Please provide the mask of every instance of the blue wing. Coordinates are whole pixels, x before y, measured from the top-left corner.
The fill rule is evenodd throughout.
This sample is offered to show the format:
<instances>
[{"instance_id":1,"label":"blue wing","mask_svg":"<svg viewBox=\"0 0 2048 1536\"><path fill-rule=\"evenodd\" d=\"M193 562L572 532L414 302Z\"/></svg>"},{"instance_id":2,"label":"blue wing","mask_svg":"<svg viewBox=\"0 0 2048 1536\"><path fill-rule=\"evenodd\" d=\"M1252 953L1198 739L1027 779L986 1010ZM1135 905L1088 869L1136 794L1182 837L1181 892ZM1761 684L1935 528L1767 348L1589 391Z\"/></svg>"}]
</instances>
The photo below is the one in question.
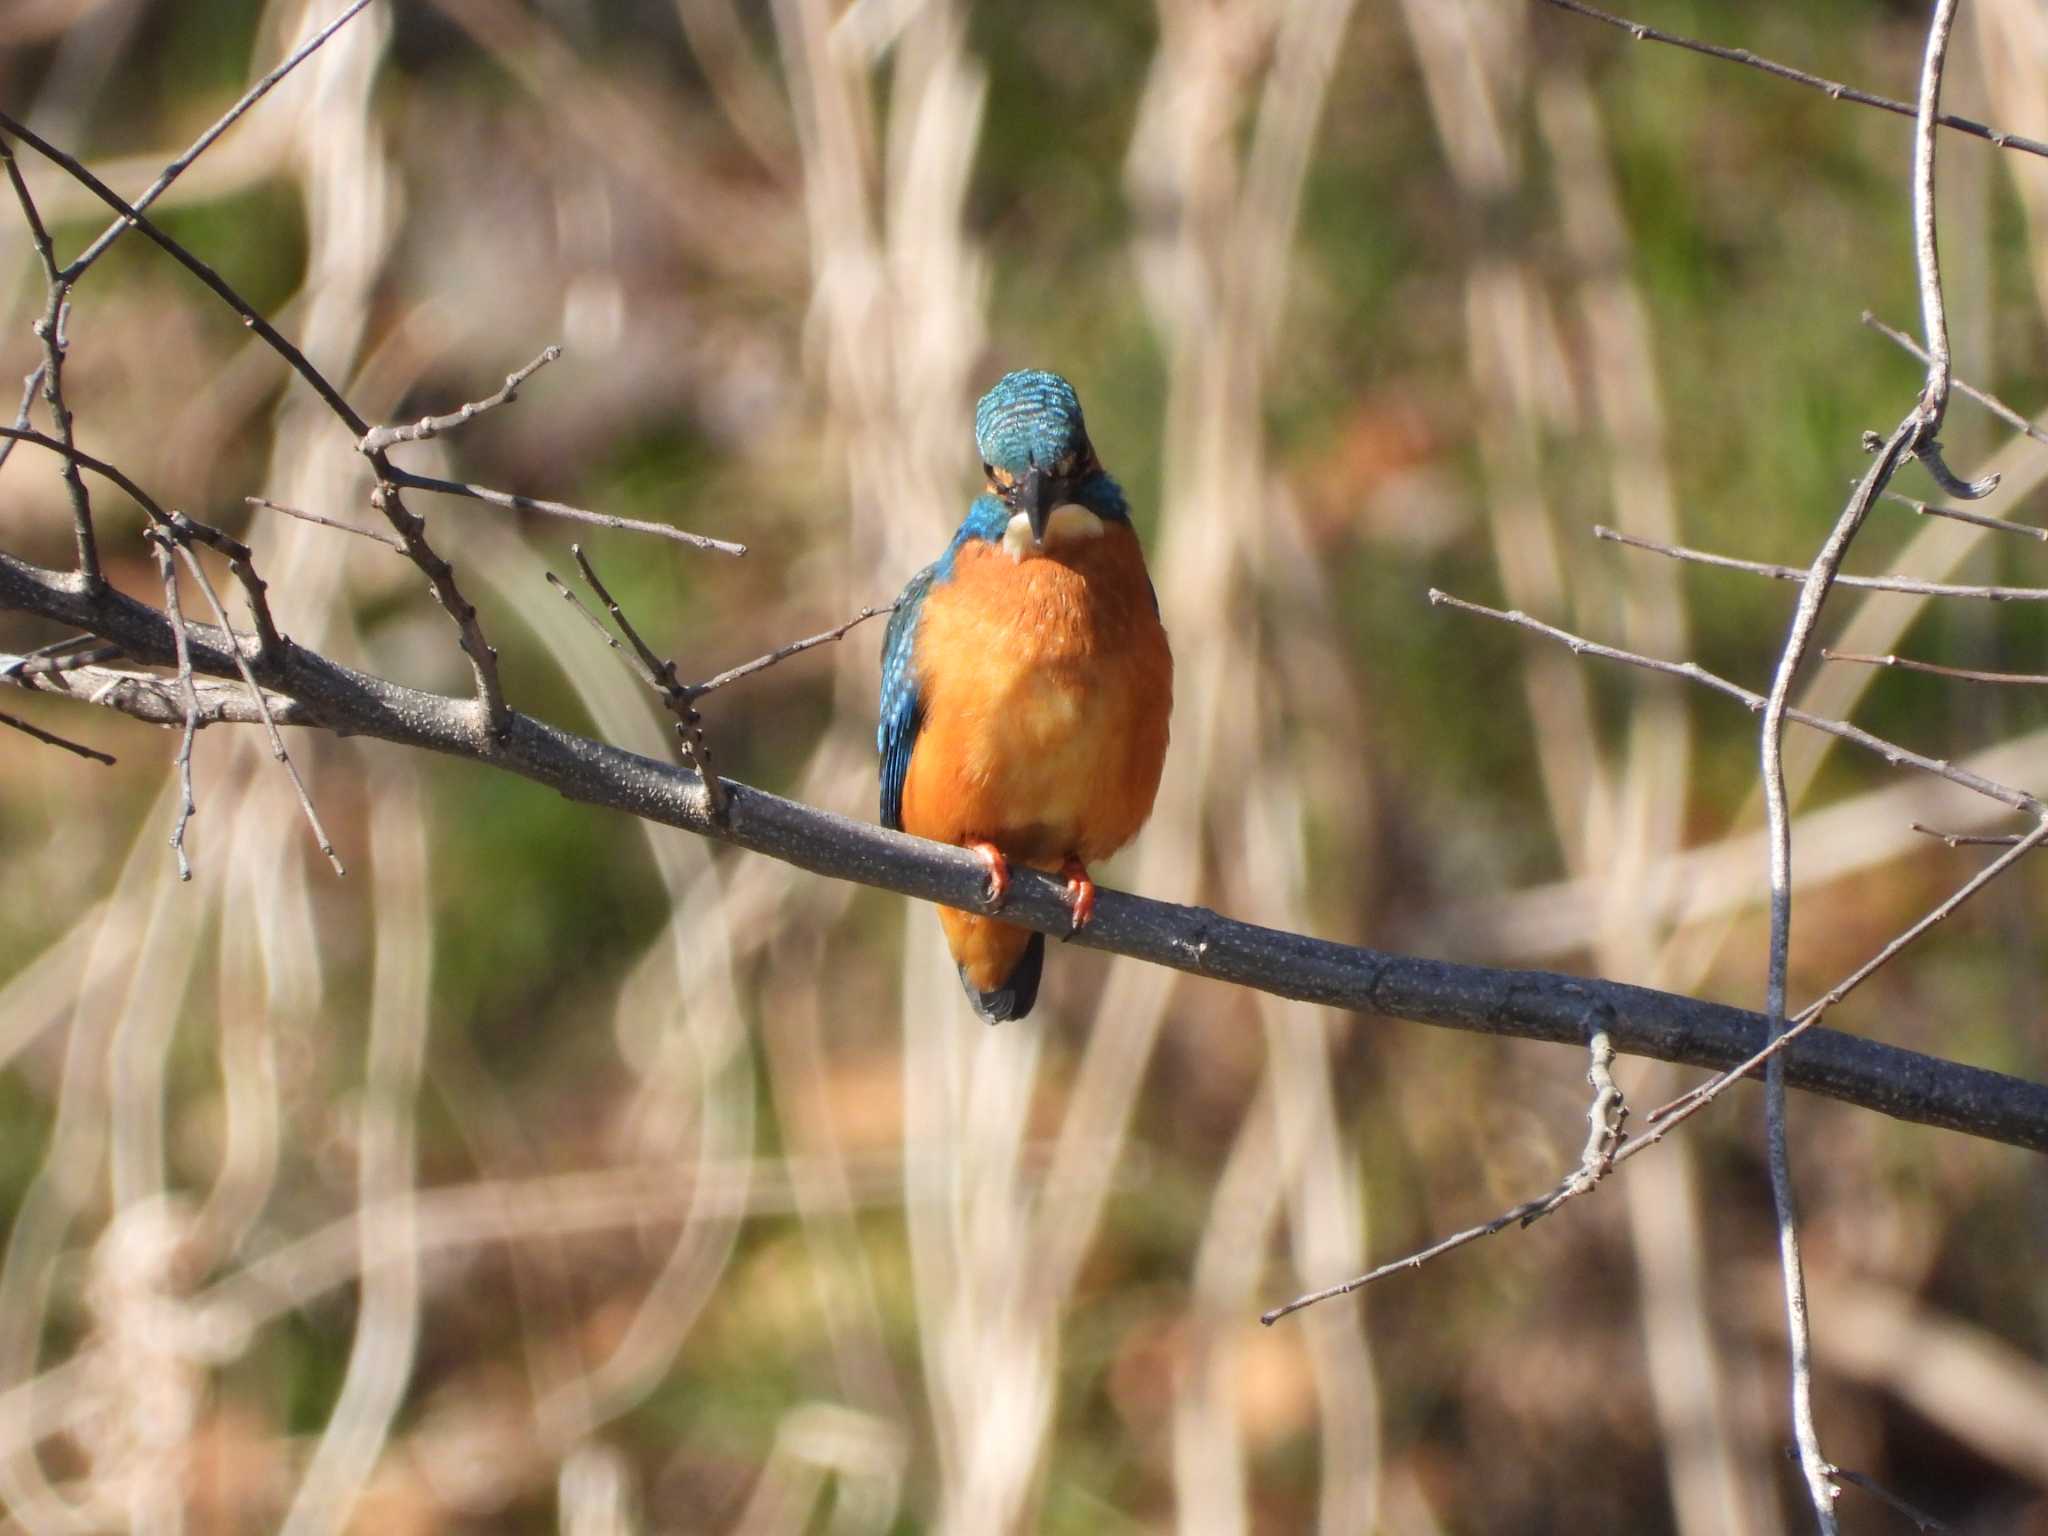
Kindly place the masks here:
<instances>
[{"instance_id":1,"label":"blue wing","mask_svg":"<svg viewBox=\"0 0 2048 1536\"><path fill-rule=\"evenodd\" d=\"M913 644L924 601L938 571L937 563L922 570L905 585L887 627L882 652L882 676L877 745L881 758L880 814L883 825L900 831L902 799L913 748L922 722L923 711L913 664Z\"/></svg>"},{"instance_id":2,"label":"blue wing","mask_svg":"<svg viewBox=\"0 0 2048 1536\"><path fill-rule=\"evenodd\" d=\"M976 499L940 559L911 578L900 595L885 634L882 656L882 676L877 745L881 758L880 814L883 825L900 831L903 792L915 743L924 717L913 660L914 641L925 599L934 584L951 578L957 552L969 539L1000 540L1011 513L996 497L984 494Z\"/></svg>"}]
</instances>

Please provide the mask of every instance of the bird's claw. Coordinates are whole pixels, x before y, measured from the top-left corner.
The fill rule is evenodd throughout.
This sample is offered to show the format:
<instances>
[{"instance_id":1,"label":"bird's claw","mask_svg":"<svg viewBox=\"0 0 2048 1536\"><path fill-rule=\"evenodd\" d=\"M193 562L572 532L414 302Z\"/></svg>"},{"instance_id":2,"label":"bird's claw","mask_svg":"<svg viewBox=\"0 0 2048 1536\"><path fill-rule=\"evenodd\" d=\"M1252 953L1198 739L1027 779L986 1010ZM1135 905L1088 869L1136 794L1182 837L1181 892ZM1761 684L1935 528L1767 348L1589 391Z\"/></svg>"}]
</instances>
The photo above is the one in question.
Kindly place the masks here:
<instances>
[{"instance_id":1,"label":"bird's claw","mask_svg":"<svg viewBox=\"0 0 2048 1536\"><path fill-rule=\"evenodd\" d=\"M1066 885L1066 896L1071 915L1069 938L1093 920L1096 904L1096 886L1078 858L1070 857L1063 863L1060 874Z\"/></svg>"},{"instance_id":2,"label":"bird's claw","mask_svg":"<svg viewBox=\"0 0 2048 1536\"><path fill-rule=\"evenodd\" d=\"M985 903L990 911L1000 910L1007 901L1010 884L1009 860L994 843L983 841L971 841L964 845L982 861L986 872L987 884Z\"/></svg>"}]
</instances>

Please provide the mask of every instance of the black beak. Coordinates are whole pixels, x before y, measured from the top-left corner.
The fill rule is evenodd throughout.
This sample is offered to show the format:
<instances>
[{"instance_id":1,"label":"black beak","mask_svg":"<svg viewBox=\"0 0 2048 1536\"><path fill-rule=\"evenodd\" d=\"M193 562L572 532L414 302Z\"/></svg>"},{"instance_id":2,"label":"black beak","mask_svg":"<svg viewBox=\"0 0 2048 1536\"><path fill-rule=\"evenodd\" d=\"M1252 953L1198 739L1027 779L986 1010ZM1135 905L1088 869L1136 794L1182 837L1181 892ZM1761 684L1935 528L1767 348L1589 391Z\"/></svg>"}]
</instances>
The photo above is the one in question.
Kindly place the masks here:
<instances>
[{"instance_id":1,"label":"black beak","mask_svg":"<svg viewBox=\"0 0 2048 1536\"><path fill-rule=\"evenodd\" d=\"M1042 471L1034 464L1027 468L1018 482L1015 497L1016 506L1027 515L1035 543L1042 546L1052 502L1051 489Z\"/></svg>"}]
</instances>

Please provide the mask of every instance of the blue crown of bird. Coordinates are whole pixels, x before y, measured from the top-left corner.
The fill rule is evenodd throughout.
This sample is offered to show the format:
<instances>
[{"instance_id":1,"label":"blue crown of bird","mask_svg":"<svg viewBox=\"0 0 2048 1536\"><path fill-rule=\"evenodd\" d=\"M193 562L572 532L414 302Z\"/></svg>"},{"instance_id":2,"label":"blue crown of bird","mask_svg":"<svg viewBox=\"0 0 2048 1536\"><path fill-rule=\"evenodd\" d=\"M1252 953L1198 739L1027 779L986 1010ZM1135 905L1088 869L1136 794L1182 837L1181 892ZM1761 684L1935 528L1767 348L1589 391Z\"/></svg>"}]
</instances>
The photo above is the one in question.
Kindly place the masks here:
<instances>
[{"instance_id":1,"label":"blue crown of bird","mask_svg":"<svg viewBox=\"0 0 2048 1536\"><path fill-rule=\"evenodd\" d=\"M880 704L881 814L884 825L974 850L988 871L986 911L939 909L944 935L971 1005L990 1024L1024 1017L1035 1004L1043 966L1044 936L999 919L1014 863L1055 873L1065 882L1072 934L1092 920L1096 896L1089 868L1129 842L1149 816L1165 761L1173 667L1155 596L1120 486L1101 468L1073 387L1057 374L1029 369L1007 374L978 402L974 431L987 483L941 556L906 584L884 638Z\"/></svg>"}]
</instances>

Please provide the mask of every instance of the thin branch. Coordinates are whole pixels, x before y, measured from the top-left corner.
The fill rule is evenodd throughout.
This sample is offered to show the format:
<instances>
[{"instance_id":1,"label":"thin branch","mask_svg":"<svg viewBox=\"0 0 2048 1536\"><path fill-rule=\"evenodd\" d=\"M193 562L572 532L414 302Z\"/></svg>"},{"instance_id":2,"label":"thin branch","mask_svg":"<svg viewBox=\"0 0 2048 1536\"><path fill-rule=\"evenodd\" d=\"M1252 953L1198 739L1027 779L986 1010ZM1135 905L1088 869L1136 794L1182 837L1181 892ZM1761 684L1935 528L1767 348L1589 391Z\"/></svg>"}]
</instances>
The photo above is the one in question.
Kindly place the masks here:
<instances>
[{"instance_id":1,"label":"thin branch","mask_svg":"<svg viewBox=\"0 0 2048 1536\"><path fill-rule=\"evenodd\" d=\"M1961 680L1995 684L2029 686L2048 686L2048 674L2017 673L1959 668L1887 654L1881 655L1822 649L1822 657L1829 661L1858 664L1911 671Z\"/></svg>"},{"instance_id":2,"label":"thin branch","mask_svg":"<svg viewBox=\"0 0 2048 1536\"><path fill-rule=\"evenodd\" d=\"M1969 483L1958 478L1944 462L1938 440L1951 391L1952 367L1939 265L1935 194L1935 128L1946 54L1958 0L1936 0L1926 43L1916 119L1913 165L1913 209L1917 274L1926 336L1927 376L1919 405L1920 425L1909 449L1948 494L1972 501L1988 496L1999 482L1995 473ZM1809 1478L1817 1471L1809 1460Z\"/></svg>"},{"instance_id":3,"label":"thin branch","mask_svg":"<svg viewBox=\"0 0 2048 1536\"><path fill-rule=\"evenodd\" d=\"M1461 1231L1421 1250L1339 1284L1303 1294L1260 1315L1260 1322L1268 1327L1294 1312L1356 1291L1392 1274L1418 1269L1434 1259L1515 1224L1525 1228L1572 1199L1593 1189L1613 1167L1624 1137L1623 1126L1628 1114L1624 1098L1610 1073L1616 1050L1604 1021L1590 1032L1588 1081L1595 1094L1587 1113L1589 1133L1579 1165L1548 1193L1518 1205L1487 1222Z\"/></svg>"},{"instance_id":4,"label":"thin branch","mask_svg":"<svg viewBox=\"0 0 2048 1536\"><path fill-rule=\"evenodd\" d=\"M288 643L277 628L267 601L267 585L254 570L253 555L248 546L217 529L196 522L182 513L173 512L172 525L183 547L195 540L208 546L223 556L246 597L262 654L267 661L280 662Z\"/></svg>"},{"instance_id":5,"label":"thin branch","mask_svg":"<svg viewBox=\"0 0 2048 1536\"><path fill-rule=\"evenodd\" d=\"M114 757L47 731L11 714L0 713L0 724L25 734L38 741L109 766L117 762Z\"/></svg>"},{"instance_id":6,"label":"thin branch","mask_svg":"<svg viewBox=\"0 0 2048 1536\"><path fill-rule=\"evenodd\" d=\"M243 499L247 504L278 512L296 519L331 528L376 542L401 553L405 552L405 545L396 538L372 529L294 507L261 496L247 496Z\"/></svg>"},{"instance_id":7,"label":"thin branch","mask_svg":"<svg viewBox=\"0 0 2048 1536\"><path fill-rule=\"evenodd\" d=\"M1831 1465L1828 1469L1829 1475L1861 1490L1880 1500L1913 1524L1917 1530L1930 1536L1948 1536L1952 1529L1949 1525L1923 1512L1864 1474Z\"/></svg>"},{"instance_id":8,"label":"thin branch","mask_svg":"<svg viewBox=\"0 0 2048 1536\"><path fill-rule=\"evenodd\" d=\"M712 538L665 524L596 512L566 504L415 473L392 466L386 471L390 484L470 498L507 509L535 513L612 529L661 537L707 551L743 556L748 552L744 544Z\"/></svg>"},{"instance_id":9,"label":"thin branch","mask_svg":"<svg viewBox=\"0 0 2048 1536\"><path fill-rule=\"evenodd\" d=\"M1997 602L2020 601L2048 601L2048 588L1952 584L1899 577L1837 574L1834 584L1861 590L1887 591L1925 597L1973 598ZM1803 568L1736 558L1636 536L1597 524L1593 531L1596 538L1691 563L1763 576L1780 581L1803 583L1808 573Z\"/></svg>"},{"instance_id":10,"label":"thin branch","mask_svg":"<svg viewBox=\"0 0 2048 1536\"><path fill-rule=\"evenodd\" d=\"M14 424L16 431L25 431L30 428L33 402L40 389L47 363L39 361L25 378L23 394ZM0 440L0 466L4 466L18 439L10 437Z\"/></svg>"},{"instance_id":11,"label":"thin branch","mask_svg":"<svg viewBox=\"0 0 2048 1536\"><path fill-rule=\"evenodd\" d=\"M1947 832L1916 821L1909 824L1912 831L1941 840L1953 849L1965 846L1989 846L2012 847L2022 840L2021 834L1976 834Z\"/></svg>"},{"instance_id":12,"label":"thin branch","mask_svg":"<svg viewBox=\"0 0 2048 1536\"><path fill-rule=\"evenodd\" d=\"M184 713L180 744L175 759L180 781L180 803L170 841L177 863L179 880L189 883L192 873L184 839L191 818L196 812L192 763L194 741L198 727L199 704L193 676L186 625L180 603L172 536L159 529L151 529L165 595L165 611L172 626L176 642L177 682Z\"/></svg>"},{"instance_id":13,"label":"thin branch","mask_svg":"<svg viewBox=\"0 0 2048 1536\"><path fill-rule=\"evenodd\" d=\"M369 0L355 0L346 9L246 91L232 107L162 171L154 182L131 205L136 213L150 206L189 166L264 95L369 4ZM132 224L125 215L117 219L62 272L63 279L73 284Z\"/></svg>"},{"instance_id":14,"label":"thin branch","mask_svg":"<svg viewBox=\"0 0 2048 1536\"><path fill-rule=\"evenodd\" d=\"M1911 103L1875 94L1764 58L1750 50L1716 45L1652 27L1598 9L1579 0L1541 0L1551 6L1627 31L1635 40L1661 43L1724 61L1740 64L1792 83L1823 91L1831 98L1914 118L1918 109ZM1941 126L1986 140L1996 147L2039 156L2048 156L2048 143L2009 133L1971 119L1941 112L1935 119Z\"/></svg>"},{"instance_id":15,"label":"thin branch","mask_svg":"<svg viewBox=\"0 0 2048 1536\"><path fill-rule=\"evenodd\" d=\"M816 809L728 780L728 817L714 821L700 778L684 769L578 736L513 710L501 739L484 739L471 702L404 687L295 646L288 675L259 661L250 664L266 687L291 699L279 720L445 754L518 775L580 802L621 811L776 858L812 872L971 911L981 900L987 873L975 855ZM1095 919L1070 942L1283 997L1445 1027L1547 1040L1583 1049L1589 1001L1612 1009L1611 1036L1618 1051L1719 1069L1747 1060L1763 1041L1764 1021L1753 1012L1608 981L1463 965L1346 945L1102 888ZM1817 1027L1787 1053L1792 1085L1897 1117L2048 1152L2048 1086ZM16 610L99 636L142 664L171 665L176 642L164 614L112 588L91 598L70 579L0 550L0 610ZM1038 871L1014 869L1004 919L1060 938L1072 919L1063 883ZM168 689L137 684L73 696L164 725L182 717ZM210 678L240 676L233 641L223 630L194 622L189 633L195 672ZM205 718L261 723L242 688L229 700L201 685ZM14 681L15 686L58 690L96 675Z\"/></svg>"},{"instance_id":16,"label":"thin branch","mask_svg":"<svg viewBox=\"0 0 2048 1536\"><path fill-rule=\"evenodd\" d=\"M10 147L0 139L0 156L31 233L31 240L46 278L45 310L32 329L45 348L42 365L31 378L39 377L58 434L68 450L75 444L74 424L62 390L62 368L68 345L66 333L70 285L56 267L53 243ZM95 588L102 582L89 496L75 462L67 457L61 471L71 504L80 573ZM33 382L17 417L20 427L27 428L33 395Z\"/></svg>"},{"instance_id":17,"label":"thin branch","mask_svg":"<svg viewBox=\"0 0 2048 1536\"><path fill-rule=\"evenodd\" d=\"M1910 507L1919 515L1959 521L1992 531L2017 534L2048 543L2048 529L2017 523L2007 519L1966 510L1933 505L1888 489L1881 493L1881 499Z\"/></svg>"},{"instance_id":18,"label":"thin branch","mask_svg":"<svg viewBox=\"0 0 2048 1536\"><path fill-rule=\"evenodd\" d=\"M1690 662L1669 662L1601 644L1538 620L1520 611L1498 610L1431 589L1429 601L1528 629L1565 645L1575 653L1620 662L1654 672L1686 678L1740 702L1754 712L1766 708L1767 698ZM2048 804L2026 792L1997 782L1943 759L1934 759L1891 742L1854 725L1789 707L1785 712L1786 719L1840 737L1882 757L1891 766L1912 766L2030 815L2048 814Z\"/></svg>"},{"instance_id":19,"label":"thin branch","mask_svg":"<svg viewBox=\"0 0 2048 1536\"><path fill-rule=\"evenodd\" d=\"M366 455L376 454L400 444L424 441L464 425L488 411L516 400L518 388L540 368L560 358L560 345L550 345L524 367L507 376L503 388L491 396L465 404L453 413L437 417L425 417L409 425L375 427L358 442L358 451Z\"/></svg>"},{"instance_id":20,"label":"thin branch","mask_svg":"<svg viewBox=\"0 0 2048 1536\"><path fill-rule=\"evenodd\" d=\"M1761 765L1769 845L1770 925L1767 993L1768 1049L1786 1033L1786 1000L1791 918L1790 816L1783 769L1783 736L1793 679L1805 657L1832 581L1879 491L1895 473L1899 463L1926 435L1925 398L1891 434L1824 542L1803 587L1766 699L1761 734ZM1767 1157L1776 1212L1790 1358L1793 1427L1807 1488L1824 1536L1838 1529L1833 1504L1836 1490L1827 1478L1812 1405L1812 1349L1799 1240L1796 1198L1791 1180L1786 1122L1784 1056L1773 1052L1766 1067L1765 1106Z\"/></svg>"},{"instance_id":21,"label":"thin branch","mask_svg":"<svg viewBox=\"0 0 2048 1536\"><path fill-rule=\"evenodd\" d=\"M426 577L435 600L456 626L459 647L470 661L475 689L475 702L482 715L484 731L492 738L502 735L509 713L498 666L498 653L485 636L476 607L463 594L454 577L453 568L427 540L425 520L406 506L396 484L381 479L370 494L370 504L384 515L400 539L403 552Z\"/></svg>"},{"instance_id":22,"label":"thin branch","mask_svg":"<svg viewBox=\"0 0 2048 1536\"><path fill-rule=\"evenodd\" d=\"M641 678L660 694L664 705L675 716L675 732L682 752L705 786L708 807L714 820L723 820L728 808L725 788L712 767L709 748L689 690L678 679L673 660L658 658L638 634L621 607L602 582L580 546L572 545L570 549L582 574L632 646ZM545 578L588 618L617 653L624 654L601 623L585 609L566 585L548 571Z\"/></svg>"},{"instance_id":23,"label":"thin branch","mask_svg":"<svg viewBox=\"0 0 2048 1536\"><path fill-rule=\"evenodd\" d=\"M1973 400L2018 431L2039 443L2048 446L2048 434L2019 412L1996 397L1960 379L1953 379L1953 388ZM1861 322L1893 342L1925 365L1931 366L1930 354L1913 337L1888 325L1867 309L1861 313Z\"/></svg>"},{"instance_id":24,"label":"thin branch","mask_svg":"<svg viewBox=\"0 0 2048 1536\"><path fill-rule=\"evenodd\" d=\"M295 762L290 757L276 723L269 710L267 700L241 644L229 624L218 595L200 560L182 541L177 548L199 584L222 629L234 661L266 728L274 758L281 764L290 779L316 843L338 876L346 874L345 868L323 826ZM272 667L282 666L280 654L259 648L259 658Z\"/></svg>"},{"instance_id":25,"label":"thin branch","mask_svg":"<svg viewBox=\"0 0 2048 1536\"><path fill-rule=\"evenodd\" d=\"M842 624L778 648L755 659L718 674L704 682L689 686L687 691L691 699L695 700L817 646L838 641L854 628L872 618L893 612L897 604L893 601L884 605L864 607L859 613Z\"/></svg>"}]
</instances>

